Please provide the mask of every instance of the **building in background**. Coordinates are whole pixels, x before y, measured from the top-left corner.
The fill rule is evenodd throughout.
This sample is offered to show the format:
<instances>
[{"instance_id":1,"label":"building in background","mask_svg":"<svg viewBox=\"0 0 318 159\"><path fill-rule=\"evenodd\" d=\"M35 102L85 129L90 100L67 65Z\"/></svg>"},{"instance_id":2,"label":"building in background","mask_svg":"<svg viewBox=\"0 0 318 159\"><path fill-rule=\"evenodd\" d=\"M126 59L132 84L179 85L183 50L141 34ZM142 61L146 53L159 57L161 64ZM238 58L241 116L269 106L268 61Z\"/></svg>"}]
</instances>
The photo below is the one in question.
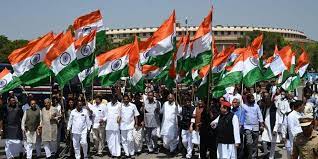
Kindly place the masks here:
<instances>
[{"instance_id":1,"label":"building in background","mask_svg":"<svg viewBox=\"0 0 318 159\"><path fill-rule=\"evenodd\" d=\"M250 32L256 31L269 32L277 33L281 34L284 39L288 41L305 42L310 42L311 40L307 38L307 37L303 32L291 29L278 28L264 27L240 26L228 26L216 25L218 26L213 26L212 31L213 29L213 35L215 36L216 42L218 49L222 49L222 48L232 44L238 45L239 43L238 39L244 37L245 33ZM134 28L112 29L107 29L106 32L107 37L111 39L114 43L119 42L127 38L137 35L141 40L145 40L151 36L159 27L144 27L142 28ZM193 36L198 28L198 26L187 26L189 27L181 26L177 22L176 32L177 30L177 38L182 37L180 36L185 34L188 30L190 36Z\"/></svg>"}]
</instances>

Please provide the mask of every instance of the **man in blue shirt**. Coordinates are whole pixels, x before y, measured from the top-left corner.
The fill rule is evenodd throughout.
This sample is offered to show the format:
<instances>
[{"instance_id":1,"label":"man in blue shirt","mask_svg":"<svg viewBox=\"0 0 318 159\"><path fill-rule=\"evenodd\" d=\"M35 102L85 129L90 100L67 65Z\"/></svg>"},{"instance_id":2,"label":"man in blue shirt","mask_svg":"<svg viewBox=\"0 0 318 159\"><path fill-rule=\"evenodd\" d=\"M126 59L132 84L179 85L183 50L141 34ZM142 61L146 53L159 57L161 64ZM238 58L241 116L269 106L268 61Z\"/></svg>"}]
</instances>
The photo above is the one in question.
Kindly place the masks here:
<instances>
[{"instance_id":1,"label":"man in blue shirt","mask_svg":"<svg viewBox=\"0 0 318 159\"><path fill-rule=\"evenodd\" d=\"M264 127L263 117L261 111L259 107L256 103L253 95L251 94L247 94L247 103L242 106L244 110L244 114L245 118L243 123L244 133L246 139L246 143L248 155L248 159L257 158L257 148L259 133Z\"/></svg>"}]
</instances>

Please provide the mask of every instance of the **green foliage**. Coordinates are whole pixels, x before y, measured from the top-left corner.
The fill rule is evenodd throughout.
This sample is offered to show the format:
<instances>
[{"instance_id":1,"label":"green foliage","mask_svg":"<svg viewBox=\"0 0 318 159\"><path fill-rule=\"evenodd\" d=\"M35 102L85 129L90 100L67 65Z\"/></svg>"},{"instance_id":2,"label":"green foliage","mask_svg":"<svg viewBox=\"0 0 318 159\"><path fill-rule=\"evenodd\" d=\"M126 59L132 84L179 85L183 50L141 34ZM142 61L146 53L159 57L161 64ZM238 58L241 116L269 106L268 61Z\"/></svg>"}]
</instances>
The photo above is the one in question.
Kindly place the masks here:
<instances>
[{"instance_id":1,"label":"green foliage","mask_svg":"<svg viewBox=\"0 0 318 159\"><path fill-rule=\"evenodd\" d=\"M8 59L7 58L10 53L16 49L20 48L25 46L28 42L27 40L16 40L12 41L7 38L6 36L2 35L0 35L0 62L3 63L8 63Z\"/></svg>"}]
</instances>

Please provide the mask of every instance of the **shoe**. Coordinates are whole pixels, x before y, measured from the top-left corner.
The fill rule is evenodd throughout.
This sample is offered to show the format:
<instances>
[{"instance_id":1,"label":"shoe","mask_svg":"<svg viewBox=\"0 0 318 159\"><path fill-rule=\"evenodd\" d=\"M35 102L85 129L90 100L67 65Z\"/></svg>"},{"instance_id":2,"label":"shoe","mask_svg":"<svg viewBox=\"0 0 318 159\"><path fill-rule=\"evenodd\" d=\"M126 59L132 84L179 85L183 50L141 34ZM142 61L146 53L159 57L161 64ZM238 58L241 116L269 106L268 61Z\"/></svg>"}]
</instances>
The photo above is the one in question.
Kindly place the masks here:
<instances>
[{"instance_id":1,"label":"shoe","mask_svg":"<svg viewBox=\"0 0 318 159\"><path fill-rule=\"evenodd\" d=\"M154 154L158 154L159 152L159 148L155 148L153 152Z\"/></svg>"}]
</instances>

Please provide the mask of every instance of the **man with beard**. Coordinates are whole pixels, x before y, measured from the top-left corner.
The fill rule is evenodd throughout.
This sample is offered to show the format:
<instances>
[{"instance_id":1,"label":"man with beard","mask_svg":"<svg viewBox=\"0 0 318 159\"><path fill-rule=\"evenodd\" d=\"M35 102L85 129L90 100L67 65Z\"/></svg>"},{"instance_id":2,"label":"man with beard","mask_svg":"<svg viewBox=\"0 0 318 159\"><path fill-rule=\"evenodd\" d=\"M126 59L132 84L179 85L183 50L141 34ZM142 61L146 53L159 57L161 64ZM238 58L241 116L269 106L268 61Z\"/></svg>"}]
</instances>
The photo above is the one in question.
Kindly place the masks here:
<instances>
[{"instance_id":1,"label":"man with beard","mask_svg":"<svg viewBox=\"0 0 318 159\"><path fill-rule=\"evenodd\" d=\"M264 127L263 118L261 111L259 107L255 102L254 96L250 93L246 95L247 102L245 103L247 104L243 104L244 114L245 118L243 126L244 128L244 133L246 140L246 146L248 154L248 159L256 158L257 156L257 148L258 142L259 132L263 130Z\"/></svg>"},{"instance_id":2,"label":"man with beard","mask_svg":"<svg viewBox=\"0 0 318 159\"><path fill-rule=\"evenodd\" d=\"M6 157L10 159L16 157L21 153L22 149L22 137L23 139L21 125L21 120L23 116L23 110L18 107L17 102L15 97L9 97L8 99L9 103L4 109L1 115L1 122L0 127L1 135L5 140L5 149Z\"/></svg>"},{"instance_id":3,"label":"man with beard","mask_svg":"<svg viewBox=\"0 0 318 159\"><path fill-rule=\"evenodd\" d=\"M237 157L237 147L238 149L240 143L239 122L238 118L234 113L230 112L231 106L230 102L225 101L221 103L220 111L220 115L211 123L212 128L216 128L217 134L216 140L218 145L217 148L217 158L220 159L236 159Z\"/></svg>"},{"instance_id":4,"label":"man with beard","mask_svg":"<svg viewBox=\"0 0 318 159\"><path fill-rule=\"evenodd\" d=\"M269 93L264 93L264 95L262 101L260 102L261 106L265 111L265 116L264 114L265 120L265 126L264 130L262 134L262 139L263 143L264 153L267 157L268 155L270 159L272 159L274 158L276 143L281 141L281 136L278 135L278 133L282 124L283 123L279 123L283 120L279 119L281 118L279 110L277 109L275 105L271 100ZM270 145L270 153L268 149L268 148Z\"/></svg>"}]
</instances>

